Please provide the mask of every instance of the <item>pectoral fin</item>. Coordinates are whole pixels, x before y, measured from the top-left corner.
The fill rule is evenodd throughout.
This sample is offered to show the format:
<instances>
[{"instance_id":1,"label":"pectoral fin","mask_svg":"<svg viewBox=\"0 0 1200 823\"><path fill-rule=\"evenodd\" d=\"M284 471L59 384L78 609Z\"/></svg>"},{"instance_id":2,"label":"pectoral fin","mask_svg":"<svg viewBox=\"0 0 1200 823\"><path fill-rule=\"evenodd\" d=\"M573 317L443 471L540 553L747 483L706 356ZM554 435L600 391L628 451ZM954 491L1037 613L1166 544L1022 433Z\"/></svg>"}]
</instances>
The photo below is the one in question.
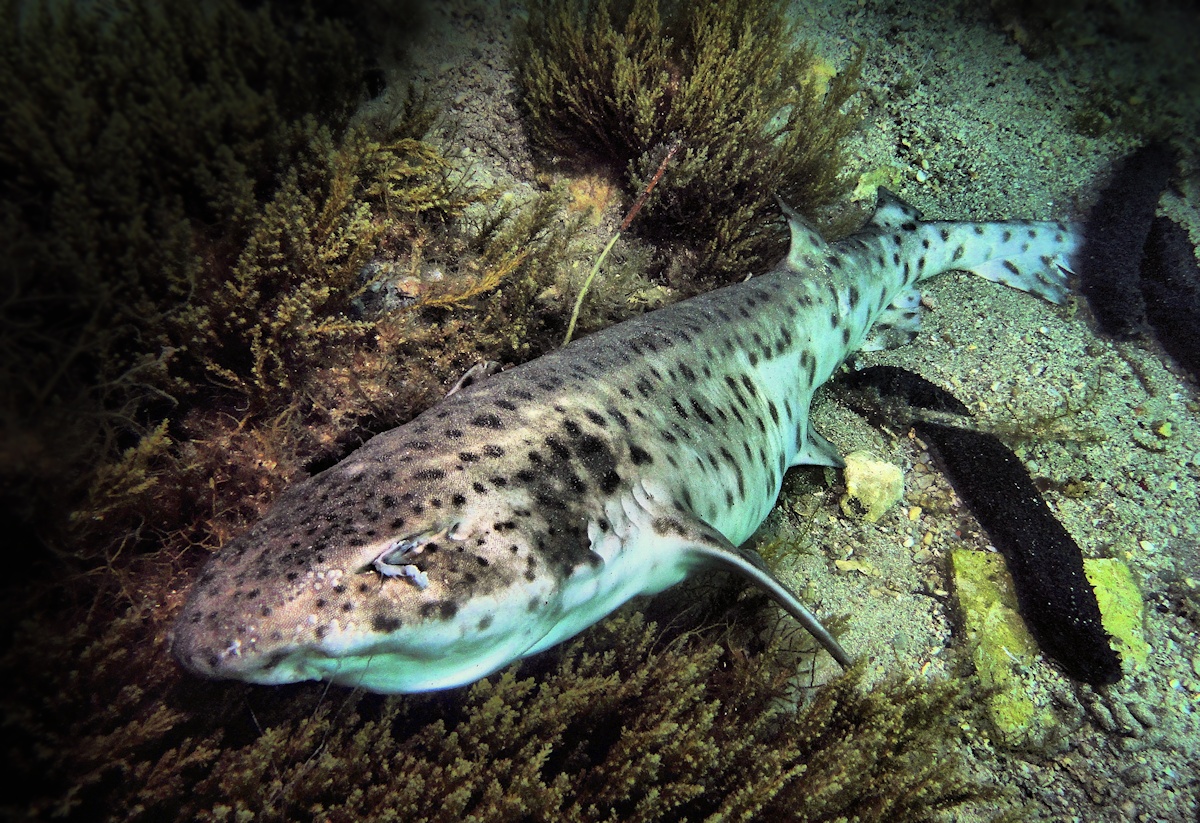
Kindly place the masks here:
<instances>
[{"instance_id":1,"label":"pectoral fin","mask_svg":"<svg viewBox=\"0 0 1200 823\"><path fill-rule=\"evenodd\" d=\"M832 635L800 601L798 597L769 571L761 557L754 550L737 547L709 525L697 519L663 518L655 524L656 531L673 531L685 542L684 553L696 567L716 567L739 575L764 591L782 608L799 622L830 654L844 668L853 664L853 660Z\"/></svg>"}]
</instances>

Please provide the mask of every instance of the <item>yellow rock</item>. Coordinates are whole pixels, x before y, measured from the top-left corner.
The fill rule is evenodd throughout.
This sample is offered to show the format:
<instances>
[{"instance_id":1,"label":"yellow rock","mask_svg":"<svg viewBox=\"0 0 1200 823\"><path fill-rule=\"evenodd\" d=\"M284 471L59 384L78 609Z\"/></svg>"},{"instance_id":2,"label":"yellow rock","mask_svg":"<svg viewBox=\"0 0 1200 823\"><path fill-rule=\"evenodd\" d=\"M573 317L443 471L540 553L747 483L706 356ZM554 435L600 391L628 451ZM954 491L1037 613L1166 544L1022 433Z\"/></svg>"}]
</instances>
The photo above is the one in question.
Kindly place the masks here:
<instances>
[{"instance_id":1,"label":"yellow rock","mask_svg":"<svg viewBox=\"0 0 1200 823\"><path fill-rule=\"evenodd\" d=\"M845 456L844 478L847 492L840 501L843 512L848 516L857 515L850 503L855 502L860 508L859 514L866 522L875 523L888 509L902 498L904 489L902 472L899 467L883 461L867 451L855 451Z\"/></svg>"}]
</instances>

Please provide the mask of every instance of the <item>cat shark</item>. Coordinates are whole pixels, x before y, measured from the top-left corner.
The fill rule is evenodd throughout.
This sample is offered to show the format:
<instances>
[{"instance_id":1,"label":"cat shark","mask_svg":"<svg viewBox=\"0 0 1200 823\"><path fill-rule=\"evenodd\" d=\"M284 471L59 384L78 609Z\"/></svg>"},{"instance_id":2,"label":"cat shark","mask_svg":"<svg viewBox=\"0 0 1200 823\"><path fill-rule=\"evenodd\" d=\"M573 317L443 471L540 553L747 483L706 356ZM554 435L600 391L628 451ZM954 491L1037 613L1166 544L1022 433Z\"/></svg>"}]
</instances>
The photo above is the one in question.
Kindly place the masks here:
<instances>
[{"instance_id":1,"label":"cat shark","mask_svg":"<svg viewBox=\"0 0 1200 823\"><path fill-rule=\"evenodd\" d=\"M842 666L852 658L745 542L771 511L789 466L841 466L837 451L809 425L813 395L855 351L889 348L909 341L920 327L920 283L949 269L963 270L1062 303L1078 234L1060 222L932 222L883 189L874 214L856 234L829 244L805 220L781 204L792 232L789 253L772 271L598 331L547 355L459 388L405 425L376 436L336 465L285 490L259 522L212 557L194 585L172 630L172 652L185 668L201 676L273 684L320 679L388 694L460 687L571 637L637 595L656 594L691 575L731 570L761 588L808 629Z\"/></svg>"}]
</instances>

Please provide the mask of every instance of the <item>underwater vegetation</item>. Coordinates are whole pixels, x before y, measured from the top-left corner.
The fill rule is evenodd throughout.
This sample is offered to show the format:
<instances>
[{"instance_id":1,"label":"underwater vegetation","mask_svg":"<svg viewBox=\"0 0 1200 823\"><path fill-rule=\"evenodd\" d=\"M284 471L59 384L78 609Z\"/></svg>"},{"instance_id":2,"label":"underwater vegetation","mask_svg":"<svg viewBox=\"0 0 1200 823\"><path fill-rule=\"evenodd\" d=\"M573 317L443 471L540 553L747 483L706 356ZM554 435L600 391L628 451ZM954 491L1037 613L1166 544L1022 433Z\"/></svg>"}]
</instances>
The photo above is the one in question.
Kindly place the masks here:
<instances>
[{"instance_id":1,"label":"underwater vegetation","mask_svg":"<svg viewBox=\"0 0 1200 823\"><path fill-rule=\"evenodd\" d=\"M904 821L938 820L939 811L986 799L992 811L1009 805L996 790L972 783L963 768L962 749L980 717L963 681L888 678L867 687L861 665L819 691L798 711L789 697L796 656L779 644L763 649L745 628L672 637L633 614L609 619L562 649L448 694L387 698L314 684L276 689L210 684L185 677L164 658L162 615L135 610L97 631L65 623L49 634L27 623L0 663L11 693L5 696L4 766L17 789L2 809L65 820L402 820L406 821L525 820L624 821L750 819Z\"/></svg>"},{"instance_id":2,"label":"underwater vegetation","mask_svg":"<svg viewBox=\"0 0 1200 823\"><path fill-rule=\"evenodd\" d=\"M696 255L695 270L702 275L685 288L697 291L733 282L775 264L787 248L776 195L810 218L849 189L843 177L844 140L858 124L859 110L848 102L855 91L861 54L837 76L806 46L799 44L797 26L787 20L782 0L725 0L699 4L635 0L618 1L546 0L534 3L512 53L531 143L545 155L603 166L626 181L629 195L641 192L673 145L679 148L634 228L640 236L686 247Z\"/></svg>"},{"instance_id":3,"label":"underwater vegetation","mask_svg":"<svg viewBox=\"0 0 1200 823\"><path fill-rule=\"evenodd\" d=\"M352 39L342 27L307 19L304 38L284 38L266 6L252 14L232 3L164 5L136 1L116 4L4 4L0 64L2 204L0 233L8 258L0 369L3 384L3 472L0 489L6 504L53 542L64 542L60 523L74 506L79 529L99 526L122 505L116 499L154 485L171 435L164 424L167 415L181 415L181 393L197 391L196 377L207 370L203 354L190 355L196 341L180 338L181 314L198 312L214 270L231 268L257 223L263 205L277 195L276 175L298 158L325 151L357 102L360 67ZM342 228L343 215L331 208L329 232ZM331 126L320 127L308 115L319 112Z\"/></svg>"},{"instance_id":4,"label":"underwater vegetation","mask_svg":"<svg viewBox=\"0 0 1200 823\"><path fill-rule=\"evenodd\" d=\"M3 4L0 114L6 125L0 141L0 234L9 258L0 347L0 504L39 541L67 560L72 574L111 566L115 557L219 545L309 460L329 459L372 431L404 421L474 361L552 345L560 326L538 338L538 324L556 308L532 305L571 251L572 224L559 219L559 193L520 206L499 204L499 193L465 185L453 159L422 138L438 113L419 93L398 94L376 117L354 116L364 97L364 66L354 39L340 23L262 5L253 12L236 3L32 4L23 14L12 0ZM365 265L385 257L394 279L446 270L401 306L364 308L384 275ZM479 302L503 280L504 299Z\"/></svg>"}]
</instances>

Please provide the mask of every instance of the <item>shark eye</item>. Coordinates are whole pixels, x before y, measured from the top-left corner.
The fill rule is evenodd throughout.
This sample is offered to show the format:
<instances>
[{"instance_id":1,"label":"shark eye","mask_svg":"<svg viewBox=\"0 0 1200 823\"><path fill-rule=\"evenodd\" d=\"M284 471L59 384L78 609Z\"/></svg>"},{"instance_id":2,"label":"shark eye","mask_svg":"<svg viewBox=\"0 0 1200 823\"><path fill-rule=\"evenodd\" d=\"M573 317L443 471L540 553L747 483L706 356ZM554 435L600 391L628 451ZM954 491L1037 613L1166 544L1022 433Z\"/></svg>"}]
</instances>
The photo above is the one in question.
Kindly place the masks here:
<instances>
[{"instance_id":1,"label":"shark eye","mask_svg":"<svg viewBox=\"0 0 1200 823\"><path fill-rule=\"evenodd\" d=\"M416 556L421 553L424 542L412 539L397 539L389 542L382 552L377 556L372 565L378 569L382 566L397 566L405 564L406 560Z\"/></svg>"},{"instance_id":2,"label":"shark eye","mask_svg":"<svg viewBox=\"0 0 1200 823\"><path fill-rule=\"evenodd\" d=\"M423 551L425 541L409 539L391 541L364 571L372 568L384 577L399 577L407 579L423 591L429 584L428 575L411 562Z\"/></svg>"}]
</instances>

